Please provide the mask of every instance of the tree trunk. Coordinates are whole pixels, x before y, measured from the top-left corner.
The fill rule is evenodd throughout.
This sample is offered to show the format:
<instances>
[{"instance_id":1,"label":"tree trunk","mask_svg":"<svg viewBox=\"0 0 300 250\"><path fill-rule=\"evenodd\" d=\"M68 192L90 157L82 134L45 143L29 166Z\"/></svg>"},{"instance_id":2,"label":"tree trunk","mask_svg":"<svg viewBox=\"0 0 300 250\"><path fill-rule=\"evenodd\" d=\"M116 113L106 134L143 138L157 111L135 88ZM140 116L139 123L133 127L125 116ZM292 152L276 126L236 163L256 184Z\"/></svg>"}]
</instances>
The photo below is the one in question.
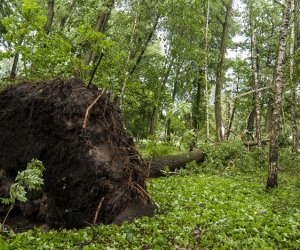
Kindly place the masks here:
<instances>
[{"instance_id":1,"label":"tree trunk","mask_svg":"<svg viewBox=\"0 0 300 250\"><path fill-rule=\"evenodd\" d=\"M104 11L100 11L99 15L98 15L94 29L95 32L99 32L104 33L106 27L109 19L109 17L114 6L115 1L113 0L106 0L105 4L104 5L105 10ZM91 47L92 46L88 45L84 57L84 63L85 65L89 65L92 62L98 61L96 57L96 53L93 52Z\"/></svg>"},{"instance_id":2,"label":"tree trunk","mask_svg":"<svg viewBox=\"0 0 300 250\"><path fill-rule=\"evenodd\" d=\"M205 35L205 70L204 68L205 74L204 72L205 76L205 141L209 140L210 135L209 116L209 97L208 78L208 35L209 28L210 8L210 0L207 0L206 22Z\"/></svg>"},{"instance_id":3,"label":"tree trunk","mask_svg":"<svg viewBox=\"0 0 300 250\"><path fill-rule=\"evenodd\" d=\"M222 105L221 107L222 101L221 97L222 89L222 82L223 74L224 60L227 46L228 32L232 10L233 0L229 0L229 1L226 7L226 11L225 22L221 25L223 25L222 39L221 44L219 56L217 69L216 74L216 78L215 99L215 111L216 133L216 142L220 142L224 140L224 135L222 132Z\"/></svg>"},{"instance_id":4,"label":"tree trunk","mask_svg":"<svg viewBox=\"0 0 300 250\"><path fill-rule=\"evenodd\" d=\"M19 52L17 52L14 57L13 63L10 74L10 80L14 82L16 80L17 72L17 68L19 60Z\"/></svg>"},{"instance_id":5,"label":"tree trunk","mask_svg":"<svg viewBox=\"0 0 300 250\"><path fill-rule=\"evenodd\" d=\"M150 135L155 135L156 131L157 118L158 112L158 107L157 105L153 107L151 118L150 129Z\"/></svg>"},{"instance_id":6,"label":"tree trunk","mask_svg":"<svg viewBox=\"0 0 300 250\"><path fill-rule=\"evenodd\" d=\"M200 118L200 111L201 93L201 79L195 79L196 90L196 94L195 99L196 100L192 101L192 124L193 130L197 132L199 128Z\"/></svg>"},{"instance_id":7,"label":"tree trunk","mask_svg":"<svg viewBox=\"0 0 300 250\"><path fill-rule=\"evenodd\" d=\"M230 135L230 133L232 126L236 110L235 100L232 105L232 107L233 105L232 110L229 121L227 128L226 135L226 140L228 140Z\"/></svg>"},{"instance_id":8,"label":"tree trunk","mask_svg":"<svg viewBox=\"0 0 300 250\"><path fill-rule=\"evenodd\" d=\"M48 6L47 21L44 27L44 30L46 34L49 34L52 28L52 26L54 18L54 7L55 1L53 0L48 0Z\"/></svg>"},{"instance_id":9,"label":"tree trunk","mask_svg":"<svg viewBox=\"0 0 300 250\"><path fill-rule=\"evenodd\" d=\"M286 41L288 33L289 24L290 16L291 0L287 0L284 8L281 26L279 40L278 50L273 79L273 93L274 97L272 119L272 125L270 145L269 154L269 171L266 186L267 189L276 187L278 184L277 176L278 164L278 153L279 143L280 123L281 107L282 103L283 81L284 59L285 57Z\"/></svg>"},{"instance_id":10,"label":"tree trunk","mask_svg":"<svg viewBox=\"0 0 300 250\"><path fill-rule=\"evenodd\" d=\"M161 94L163 91L167 82L173 65L174 59L173 57L170 63L167 70L164 76L164 78L160 88L160 90L157 97L157 103L153 108L152 117L151 115L150 131L150 135L155 135L157 122L157 118L159 107L160 100L161 96Z\"/></svg>"},{"instance_id":11,"label":"tree trunk","mask_svg":"<svg viewBox=\"0 0 300 250\"><path fill-rule=\"evenodd\" d=\"M252 27L251 34L251 38L252 66L252 71L254 86L255 94L254 92L255 111L255 115L256 135L256 139L258 143L258 147L262 146L261 140L260 119L260 99L258 90L259 88L259 77L258 66L257 45L256 36L255 25L252 19L252 12L251 14L251 18L250 22Z\"/></svg>"},{"instance_id":12,"label":"tree trunk","mask_svg":"<svg viewBox=\"0 0 300 250\"><path fill-rule=\"evenodd\" d=\"M175 101L176 93L177 95L178 85L178 77L179 73L182 63L179 63L177 67L176 73L175 76L174 85L172 95L172 105L174 105ZM167 135L167 141L170 142L171 138L171 118L168 118L167 123L166 133Z\"/></svg>"},{"instance_id":13,"label":"tree trunk","mask_svg":"<svg viewBox=\"0 0 300 250\"><path fill-rule=\"evenodd\" d=\"M75 5L76 4L76 0L72 0L72 1L68 9L68 14L65 15L61 18L60 23L60 32L62 32L64 30L65 26L66 23L69 16L70 11L71 12Z\"/></svg>"},{"instance_id":14,"label":"tree trunk","mask_svg":"<svg viewBox=\"0 0 300 250\"><path fill-rule=\"evenodd\" d=\"M17 75L17 69L19 61L20 54L19 52L15 52L17 53L15 54L13 63L10 74L10 80L14 82L15 82ZM21 46L24 40L24 35L22 35L19 39L18 47L19 46Z\"/></svg>"},{"instance_id":15,"label":"tree trunk","mask_svg":"<svg viewBox=\"0 0 300 250\"><path fill-rule=\"evenodd\" d=\"M255 115L256 111L255 108L256 107L252 108L247 120L247 129L246 127L247 132L251 133L252 135L254 131L254 125L256 114Z\"/></svg>"},{"instance_id":16,"label":"tree trunk","mask_svg":"<svg viewBox=\"0 0 300 250\"><path fill-rule=\"evenodd\" d=\"M205 158L205 154L202 151L199 150L195 151L190 151L192 152L176 155L158 157L150 159L146 159L145 161L148 167L149 171L149 177L152 178L163 176L162 170L164 170L168 166L168 170L172 172L179 169L184 168L186 164L190 162L195 161L198 163L203 162Z\"/></svg>"},{"instance_id":17,"label":"tree trunk","mask_svg":"<svg viewBox=\"0 0 300 250\"><path fill-rule=\"evenodd\" d=\"M141 50L138 56L136 61L133 66L129 71L128 74L131 76L135 71L137 67L141 61L146 50L156 30L160 17L160 15L157 15L154 22L152 29L151 29L146 41L145 42L141 49Z\"/></svg>"},{"instance_id":18,"label":"tree trunk","mask_svg":"<svg viewBox=\"0 0 300 250\"><path fill-rule=\"evenodd\" d=\"M298 148L298 139L297 141L298 136L298 132L296 114L296 99L297 101L296 94L295 73L295 23L296 23L295 19L296 15L295 10L295 2L296 1L292 0L291 7L291 13L292 11L291 18L292 21L291 26L291 34L290 55L290 73L291 91L290 96L291 94L291 114L292 134L292 152L297 152Z\"/></svg>"},{"instance_id":19,"label":"tree trunk","mask_svg":"<svg viewBox=\"0 0 300 250\"><path fill-rule=\"evenodd\" d=\"M120 107L122 107L126 89L127 85L127 82L130 76L129 75L129 68L130 62L133 58L133 52L134 42L136 35L136 30L139 18L139 13L136 13L134 20L134 22L132 28L131 36L130 40L129 47L127 55L127 60L124 69L124 75L125 76L121 77L121 84L123 84L121 91L120 98ZM139 0L138 3L139 5Z\"/></svg>"}]
</instances>

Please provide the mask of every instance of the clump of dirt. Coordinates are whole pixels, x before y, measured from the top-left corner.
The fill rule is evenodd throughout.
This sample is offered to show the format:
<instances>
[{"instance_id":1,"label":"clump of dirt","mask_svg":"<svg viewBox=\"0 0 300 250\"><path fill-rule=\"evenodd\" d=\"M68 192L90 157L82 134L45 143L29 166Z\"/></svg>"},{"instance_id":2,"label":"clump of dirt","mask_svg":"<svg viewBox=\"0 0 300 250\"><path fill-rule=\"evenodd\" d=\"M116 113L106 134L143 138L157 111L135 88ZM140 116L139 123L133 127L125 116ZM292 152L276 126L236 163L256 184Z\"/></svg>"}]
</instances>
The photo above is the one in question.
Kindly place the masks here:
<instances>
[{"instance_id":1,"label":"clump of dirt","mask_svg":"<svg viewBox=\"0 0 300 250\"><path fill-rule=\"evenodd\" d=\"M65 81L60 79L37 83L24 83L7 87L0 94L0 197L8 196L9 188L18 172L24 170L31 159L36 158L42 161L46 168L44 175L44 185L42 191L30 192L28 202L17 204L14 214L21 214L30 219L46 223L52 227L58 228L63 227L69 228L80 227L96 223L112 223L116 218L120 223L118 215L125 212L127 208L132 211L132 204L149 208L146 215L153 213L154 207L146 191L145 181L147 176L147 167L135 149L133 141L126 133L121 121L119 108L110 101L109 94L104 90L98 90L94 88L86 88L81 81L73 79ZM8 208L1 205L0 215L5 213ZM130 213L131 218L135 214Z\"/></svg>"}]
</instances>

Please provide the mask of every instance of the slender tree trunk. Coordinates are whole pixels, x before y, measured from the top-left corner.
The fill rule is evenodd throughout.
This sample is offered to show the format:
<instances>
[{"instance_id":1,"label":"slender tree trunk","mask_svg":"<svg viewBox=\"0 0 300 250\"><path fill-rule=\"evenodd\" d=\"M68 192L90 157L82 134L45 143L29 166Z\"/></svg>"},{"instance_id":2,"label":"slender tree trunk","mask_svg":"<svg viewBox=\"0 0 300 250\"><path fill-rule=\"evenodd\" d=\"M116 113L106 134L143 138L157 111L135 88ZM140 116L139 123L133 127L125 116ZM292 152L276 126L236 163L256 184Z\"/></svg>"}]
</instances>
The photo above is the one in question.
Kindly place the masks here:
<instances>
[{"instance_id":1,"label":"slender tree trunk","mask_svg":"<svg viewBox=\"0 0 300 250\"><path fill-rule=\"evenodd\" d=\"M142 59L147 48L152 39L153 36L156 30L160 16L161 15L157 15L154 22L152 29L151 29L147 38L145 42L141 47L140 53L138 55L136 60L131 68L129 68L129 63L132 58L132 50L129 50L127 62L125 68L125 70L122 88L121 91L121 100L120 105L122 105L124 97L126 90L127 84L129 80L142 60ZM135 32L135 26L134 24L132 36ZM135 21L135 25L137 21L137 19L136 18Z\"/></svg>"},{"instance_id":2,"label":"slender tree trunk","mask_svg":"<svg viewBox=\"0 0 300 250\"><path fill-rule=\"evenodd\" d=\"M269 171L266 186L267 189L276 187L278 184L277 176L278 164L279 135L280 131L280 120L282 100L283 85L283 81L284 61L285 55L286 43L288 32L290 16L291 0L286 0L282 18L279 40L278 51L277 56L274 73L273 84L273 92L274 98L272 120L273 121L272 125L270 145L269 154Z\"/></svg>"},{"instance_id":3,"label":"slender tree trunk","mask_svg":"<svg viewBox=\"0 0 300 250\"><path fill-rule=\"evenodd\" d=\"M261 138L260 121L260 103L259 90L258 92L259 86L259 81L258 62L257 49L256 34L254 22L251 20L250 21L252 25L251 35L251 39L252 65L252 72L254 84L254 88L255 92L254 94L255 110L255 115L256 135L257 142L258 148L262 146ZM252 15L251 14L251 19L252 19Z\"/></svg>"},{"instance_id":4,"label":"slender tree trunk","mask_svg":"<svg viewBox=\"0 0 300 250\"><path fill-rule=\"evenodd\" d=\"M297 152L298 148L298 139L297 141L298 135L297 123L296 114L296 99L297 101L296 94L295 73L295 22L296 24L295 17L296 17L295 12L295 2L296 1L292 0L291 7L291 13L292 11L291 18L292 22L291 23L291 34L290 55L290 73L291 91L290 96L291 94L291 114L292 134L292 152Z\"/></svg>"},{"instance_id":5,"label":"slender tree trunk","mask_svg":"<svg viewBox=\"0 0 300 250\"><path fill-rule=\"evenodd\" d=\"M161 85L160 90L157 97L157 106L156 104L153 108L151 119L150 128L150 135L155 135L157 122L157 119L161 94L163 91L167 82L173 65L174 59L172 58L171 62L170 62L167 70L164 76L164 78Z\"/></svg>"},{"instance_id":6,"label":"slender tree trunk","mask_svg":"<svg viewBox=\"0 0 300 250\"><path fill-rule=\"evenodd\" d=\"M265 132L269 135L271 134L272 124L272 119L273 107L272 103L273 103L272 95L269 95L268 99L267 108L268 106L265 122ZM269 48L267 52L267 60L265 66L267 68L269 68L271 65L273 59L272 56L272 46L269 46ZM272 87L272 83L271 79L265 79L266 85L266 87ZM276 24L272 23L271 37L275 36L275 25Z\"/></svg>"},{"instance_id":7,"label":"slender tree trunk","mask_svg":"<svg viewBox=\"0 0 300 250\"><path fill-rule=\"evenodd\" d=\"M10 74L10 80L14 82L16 80L17 72L17 68L19 60L19 52L17 52L14 57L12 68Z\"/></svg>"},{"instance_id":8,"label":"slender tree trunk","mask_svg":"<svg viewBox=\"0 0 300 250\"><path fill-rule=\"evenodd\" d=\"M230 132L232 132L231 130L235 114L236 110L235 100L232 105L233 107L232 106L232 111L231 113L229 122L226 133L226 140L228 140L230 135Z\"/></svg>"},{"instance_id":9,"label":"slender tree trunk","mask_svg":"<svg viewBox=\"0 0 300 250\"><path fill-rule=\"evenodd\" d=\"M205 67L204 71L205 89L205 138L206 136L205 141L209 140L210 135L209 116L209 96L208 77L208 39L209 26L210 10L210 0L207 0L206 20L205 35Z\"/></svg>"},{"instance_id":10,"label":"slender tree trunk","mask_svg":"<svg viewBox=\"0 0 300 250\"><path fill-rule=\"evenodd\" d=\"M61 33L64 29L68 18L69 18L69 14L72 10L74 7L76 3L76 0L72 0L72 1L68 9L68 14L65 15L61 18L60 23L60 31Z\"/></svg>"},{"instance_id":11,"label":"slender tree trunk","mask_svg":"<svg viewBox=\"0 0 300 250\"><path fill-rule=\"evenodd\" d=\"M150 43L155 32L160 18L160 15L157 15L154 22L152 29L151 29L147 38L141 49L141 50L137 58L137 59L132 67L129 71L128 73L131 77L135 71L137 67L140 63L149 44Z\"/></svg>"},{"instance_id":12,"label":"slender tree trunk","mask_svg":"<svg viewBox=\"0 0 300 250\"><path fill-rule=\"evenodd\" d=\"M247 129L246 127L247 133L249 133L253 134L254 130L254 126L256 114L255 105L251 107L251 111L248 117L247 122Z\"/></svg>"},{"instance_id":13,"label":"slender tree trunk","mask_svg":"<svg viewBox=\"0 0 300 250\"><path fill-rule=\"evenodd\" d=\"M123 81L123 85L121 90L120 99L120 107L122 107L126 89L127 85L128 78L130 77L129 74L129 66L133 56L132 57L133 52L134 42L136 34L136 30L138 22L139 17L139 13L136 13L134 21L132 28L131 36L130 41L127 57L127 60L124 69L124 78L121 77L121 81ZM139 6L139 2L138 0L138 4Z\"/></svg>"},{"instance_id":14,"label":"slender tree trunk","mask_svg":"<svg viewBox=\"0 0 300 250\"><path fill-rule=\"evenodd\" d=\"M199 127L200 117L200 111L201 93L201 79L195 79L196 90L196 94L195 98L192 102L192 126L194 131L198 131Z\"/></svg>"},{"instance_id":15,"label":"slender tree trunk","mask_svg":"<svg viewBox=\"0 0 300 250\"><path fill-rule=\"evenodd\" d=\"M216 78L215 99L215 111L216 133L216 138L217 142L220 142L224 140L224 135L222 132L222 105L221 107L222 101L221 97L222 89L222 82L223 74L224 60L227 46L228 32L232 10L233 0L229 0L229 1L226 7L226 11L225 22L221 25L223 25L222 39L221 44L219 56L217 69L216 74Z\"/></svg>"},{"instance_id":16,"label":"slender tree trunk","mask_svg":"<svg viewBox=\"0 0 300 250\"><path fill-rule=\"evenodd\" d=\"M157 119L158 111L158 107L159 106L155 105L152 110L151 118L150 127L150 135L155 135L156 129Z\"/></svg>"},{"instance_id":17,"label":"slender tree trunk","mask_svg":"<svg viewBox=\"0 0 300 250\"><path fill-rule=\"evenodd\" d=\"M10 80L14 82L15 82L17 75L17 70L19 61L20 53L18 52L17 51L14 57L13 63L10 73ZM24 40L24 35L20 37L19 40L18 46L21 46Z\"/></svg>"},{"instance_id":18,"label":"slender tree trunk","mask_svg":"<svg viewBox=\"0 0 300 250\"><path fill-rule=\"evenodd\" d=\"M115 1L113 0L106 0L105 4L104 5L105 10L104 11L100 11L99 15L98 15L94 29L95 32L99 32L104 33L110 16L112 10L114 6ZM89 65L92 62L97 62L96 53L92 51L92 49L90 45L88 45L84 57L84 61L85 65Z\"/></svg>"},{"instance_id":19,"label":"slender tree trunk","mask_svg":"<svg viewBox=\"0 0 300 250\"><path fill-rule=\"evenodd\" d=\"M177 67L177 68L175 76L174 85L172 95L172 105L174 105L177 92L178 88L178 77L180 70L180 69L182 65L180 62ZM167 135L167 141L170 142L171 138L171 118L168 118L167 123L166 133Z\"/></svg>"},{"instance_id":20,"label":"slender tree trunk","mask_svg":"<svg viewBox=\"0 0 300 250\"><path fill-rule=\"evenodd\" d=\"M49 34L52 28L54 17L54 7L55 1L53 0L48 0L48 6L47 21L44 27L44 30L46 34Z\"/></svg>"}]
</instances>

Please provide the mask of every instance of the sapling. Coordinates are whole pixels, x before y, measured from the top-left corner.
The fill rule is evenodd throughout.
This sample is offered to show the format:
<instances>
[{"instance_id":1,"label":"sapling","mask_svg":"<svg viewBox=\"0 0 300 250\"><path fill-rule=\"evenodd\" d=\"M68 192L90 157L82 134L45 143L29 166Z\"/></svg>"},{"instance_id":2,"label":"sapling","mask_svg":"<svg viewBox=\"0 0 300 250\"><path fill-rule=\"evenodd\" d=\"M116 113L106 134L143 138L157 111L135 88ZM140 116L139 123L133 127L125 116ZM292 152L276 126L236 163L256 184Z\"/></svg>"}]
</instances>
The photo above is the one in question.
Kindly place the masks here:
<instances>
[{"instance_id":1,"label":"sapling","mask_svg":"<svg viewBox=\"0 0 300 250\"><path fill-rule=\"evenodd\" d=\"M9 209L1 225L0 222L0 233L10 213L14 206L17 201L22 202L26 202L27 198L26 196L27 192L26 190L30 191L35 190L40 190L44 182L42 176L45 168L42 162L36 159L32 159L27 165L26 169L18 173L15 179L15 183L12 184L10 188L10 196L7 198L0 198L1 203L8 205L10 204Z\"/></svg>"}]
</instances>

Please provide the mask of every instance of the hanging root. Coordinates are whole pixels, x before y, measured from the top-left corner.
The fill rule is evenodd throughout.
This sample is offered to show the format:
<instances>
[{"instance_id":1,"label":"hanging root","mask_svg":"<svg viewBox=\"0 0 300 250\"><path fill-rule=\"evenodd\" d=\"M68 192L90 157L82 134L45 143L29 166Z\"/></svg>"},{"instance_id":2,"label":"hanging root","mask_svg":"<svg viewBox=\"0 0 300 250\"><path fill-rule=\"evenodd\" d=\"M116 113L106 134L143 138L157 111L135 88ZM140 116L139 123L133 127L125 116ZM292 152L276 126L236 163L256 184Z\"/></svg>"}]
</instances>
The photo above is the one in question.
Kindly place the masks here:
<instances>
[{"instance_id":1,"label":"hanging root","mask_svg":"<svg viewBox=\"0 0 300 250\"><path fill-rule=\"evenodd\" d=\"M153 203L153 201L150 195L146 192L144 188L141 187L138 183L134 182L131 182L131 180L128 184L131 188L135 189L139 194L143 203L143 204L147 204L148 200L151 200Z\"/></svg>"},{"instance_id":2,"label":"hanging root","mask_svg":"<svg viewBox=\"0 0 300 250\"><path fill-rule=\"evenodd\" d=\"M93 107L98 101L101 97L104 92L104 90L103 90L100 95L98 95L96 99L92 102L86 110L84 118L83 126L81 126L85 129L87 127L88 121L90 114L91 110Z\"/></svg>"},{"instance_id":3,"label":"hanging root","mask_svg":"<svg viewBox=\"0 0 300 250\"><path fill-rule=\"evenodd\" d=\"M96 211L95 214L93 222L93 226L94 225L97 223L98 215L102 205L104 198L103 196L99 203Z\"/></svg>"}]
</instances>

